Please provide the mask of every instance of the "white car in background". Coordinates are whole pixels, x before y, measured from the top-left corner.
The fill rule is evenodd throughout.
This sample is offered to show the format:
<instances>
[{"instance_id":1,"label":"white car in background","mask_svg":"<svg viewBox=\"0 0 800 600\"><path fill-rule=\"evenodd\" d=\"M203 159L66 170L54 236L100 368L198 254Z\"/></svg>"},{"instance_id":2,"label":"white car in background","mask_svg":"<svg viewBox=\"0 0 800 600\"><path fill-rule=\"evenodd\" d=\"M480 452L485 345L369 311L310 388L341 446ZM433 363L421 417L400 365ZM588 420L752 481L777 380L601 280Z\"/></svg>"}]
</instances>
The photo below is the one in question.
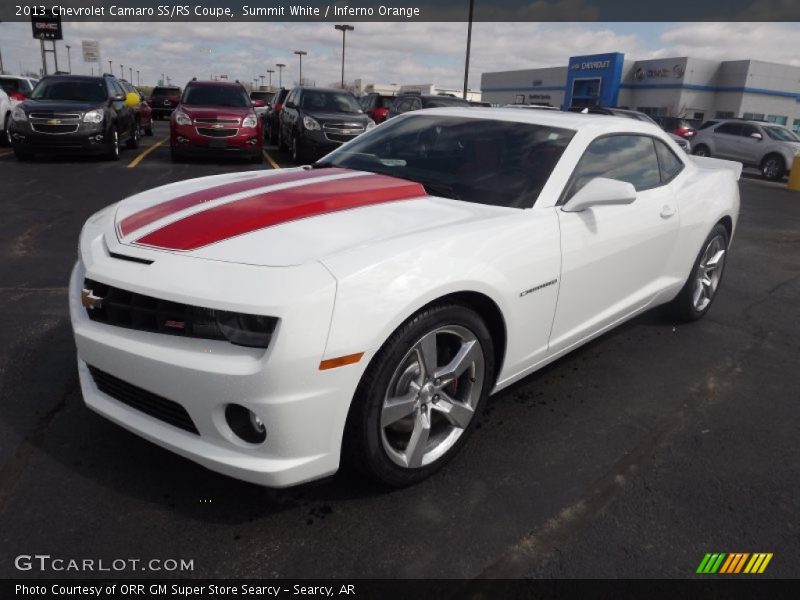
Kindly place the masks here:
<instances>
[{"instance_id":1,"label":"white car in background","mask_svg":"<svg viewBox=\"0 0 800 600\"><path fill-rule=\"evenodd\" d=\"M11 116L12 104L7 94L0 88L0 125L2 126L2 130L0 133L0 142L4 145L10 145L8 134L9 125L11 121Z\"/></svg>"},{"instance_id":2,"label":"white car in background","mask_svg":"<svg viewBox=\"0 0 800 600\"><path fill-rule=\"evenodd\" d=\"M284 487L334 474L343 459L383 484L402 487L429 476L455 455L473 429L486 398L643 311L666 303L676 318L689 321L704 317L716 296L739 213L739 163L687 157L659 127L632 119L547 111L486 108L443 108L400 115L331 153L312 167L219 175L174 183L132 196L91 216L82 230L69 296L82 393L88 407L141 436L220 473L268 486Z\"/></svg>"},{"instance_id":3,"label":"white car in background","mask_svg":"<svg viewBox=\"0 0 800 600\"><path fill-rule=\"evenodd\" d=\"M28 77L17 76L0 74L0 87L8 95L13 107L22 102L30 95L38 80Z\"/></svg>"}]
</instances>

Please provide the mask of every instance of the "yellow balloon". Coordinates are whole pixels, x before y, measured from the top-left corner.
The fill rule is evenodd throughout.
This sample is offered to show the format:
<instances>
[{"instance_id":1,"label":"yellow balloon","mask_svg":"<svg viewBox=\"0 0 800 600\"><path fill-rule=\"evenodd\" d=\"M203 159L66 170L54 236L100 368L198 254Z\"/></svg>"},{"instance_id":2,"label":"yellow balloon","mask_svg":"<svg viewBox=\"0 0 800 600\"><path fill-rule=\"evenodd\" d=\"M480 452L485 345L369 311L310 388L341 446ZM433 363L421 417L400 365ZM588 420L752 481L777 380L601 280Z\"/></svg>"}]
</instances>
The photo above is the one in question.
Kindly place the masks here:
<instances>
[{"instance_id":1,"label":"yellow balloon","mask_svg":"<svg viewBox=\"0 0 800 600\"><path fill-rule=\"evenodd\" d=\"M126 95L125 104L130 107L133 108L137 107L140 103L140 99L139 95L134 92L130 92Z\"/></svg>"}]
</instances>

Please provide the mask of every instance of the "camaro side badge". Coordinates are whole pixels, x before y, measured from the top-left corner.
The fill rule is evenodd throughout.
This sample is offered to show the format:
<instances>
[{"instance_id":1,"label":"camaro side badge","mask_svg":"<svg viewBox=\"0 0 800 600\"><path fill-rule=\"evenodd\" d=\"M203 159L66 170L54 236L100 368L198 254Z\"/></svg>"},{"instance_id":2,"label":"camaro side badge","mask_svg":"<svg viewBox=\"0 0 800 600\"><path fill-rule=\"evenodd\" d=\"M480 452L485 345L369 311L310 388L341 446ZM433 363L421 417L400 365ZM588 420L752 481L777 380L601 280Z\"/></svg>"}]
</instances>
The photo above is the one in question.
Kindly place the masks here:
<instances>
[{"instance_id":1,"label":"camaro side badge","mask_svg":"<svg viewBox=\"0 0 800 600\"><path fill-rule=\"evenodd\" d=\"M546 287L556 284L558 279L554 279L523 291L520 293L520 297L523 297L529 294L540 290Z\"/></svg>"},{"instance_id":2,"label":"camaro side badge","mask_svg":"<svg viewBox=\"0 0 800 600\"><path fill-rule=\"evenodd\" d=\"M90 310L100 308L102 304L103 299L93 294L93 290L83 288L81 294L81 298L82 304L85 308Z\"/></svg>"}]
</instances>

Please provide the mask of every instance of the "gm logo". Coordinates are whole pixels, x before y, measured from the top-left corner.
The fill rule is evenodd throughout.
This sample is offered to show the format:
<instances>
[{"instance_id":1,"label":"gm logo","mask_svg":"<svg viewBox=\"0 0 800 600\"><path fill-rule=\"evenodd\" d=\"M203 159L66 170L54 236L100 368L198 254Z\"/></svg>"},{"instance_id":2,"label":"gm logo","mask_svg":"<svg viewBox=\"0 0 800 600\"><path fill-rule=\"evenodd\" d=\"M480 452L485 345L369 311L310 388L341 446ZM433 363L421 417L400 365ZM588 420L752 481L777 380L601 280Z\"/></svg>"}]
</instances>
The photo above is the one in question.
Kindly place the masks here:
<instances>
[{"instance_id":1,"label":"gm logo","mask_svg":"<svg viewBox=\"0 0 800 600\"><path fill-rule=\"evenodd\" d=\"M762 574L773 557L773 553L707 553L704 557L696 571L699 574Z\"/></svg>"}]
</instances>

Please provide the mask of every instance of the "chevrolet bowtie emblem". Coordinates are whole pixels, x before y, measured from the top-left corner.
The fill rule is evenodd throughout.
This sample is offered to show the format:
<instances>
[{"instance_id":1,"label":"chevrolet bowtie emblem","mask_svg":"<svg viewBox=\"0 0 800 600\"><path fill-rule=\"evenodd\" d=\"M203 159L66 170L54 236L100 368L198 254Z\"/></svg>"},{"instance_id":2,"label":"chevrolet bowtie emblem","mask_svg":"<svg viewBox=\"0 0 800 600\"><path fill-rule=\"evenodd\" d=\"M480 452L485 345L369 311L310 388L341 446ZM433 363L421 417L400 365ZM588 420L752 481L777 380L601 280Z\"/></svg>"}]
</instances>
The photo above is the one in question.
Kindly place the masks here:
<instances>
[{"instance_id":1,"label":"chevrolet bowtie emblem","mask_svg":"<svg viewBox=\"0 0 800 600\"><path fill-rule=\"evenodd\" d=\"M81 300L82 304L86 309L91 310L96 309L101 307L103 299L93 294L93 290L83 288L81 294Z\"/></svg>"},{"instance_id":2,"label":"chevrolet bowtie emblem","mask_svg":"<svg viewBox=\"0 0 800 600\"><path fill-rule=\"evenodd\" d=\"M216 123L218 124L212 124L211 127L213 129L220 129L224 128L224 125L222 124Z\"/></svg>"},{"instance_id":3,"label":"chevrolet bowtie emblem","mask_svg":"<svg viewBox=\"0 0 800 600\"><path fill-rule=\"evenodd\" d=\"M50 119L46 122L51 125L56 125L61 124L61 120L59 119Z\"/></svg>"}]
</instances>

